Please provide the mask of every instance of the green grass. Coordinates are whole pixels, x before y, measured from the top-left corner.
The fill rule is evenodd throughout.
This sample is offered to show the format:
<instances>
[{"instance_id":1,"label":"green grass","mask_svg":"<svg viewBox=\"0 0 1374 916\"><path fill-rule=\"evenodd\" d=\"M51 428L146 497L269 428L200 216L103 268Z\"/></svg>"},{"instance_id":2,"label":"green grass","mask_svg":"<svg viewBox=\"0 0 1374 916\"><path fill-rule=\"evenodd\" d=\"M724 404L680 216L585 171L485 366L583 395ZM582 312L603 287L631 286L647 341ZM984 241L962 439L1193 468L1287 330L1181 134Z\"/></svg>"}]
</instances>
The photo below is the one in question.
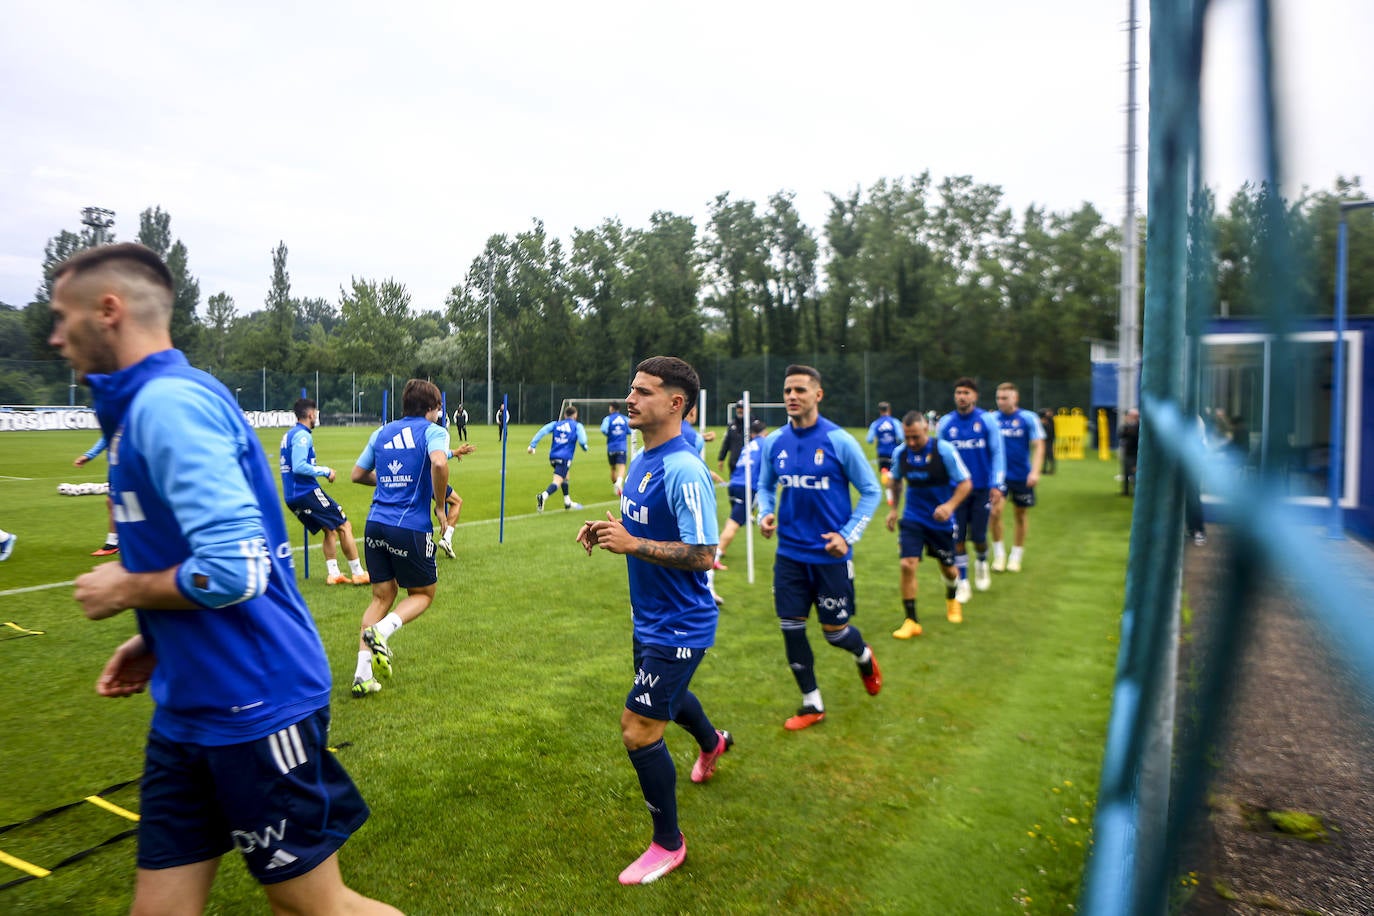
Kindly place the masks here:
<instances>
[{"instance_id":1,"label":"green grass","mask_svg":"<svg viewBox=\"0 0 1374 916\"><path fill-rule=\"evenodd\" d=\"M726 599L717 642L692 684L714 721L739 741L705 787L687 781L696 746L679 728L667 733L679 772L680 817L691 849L686 866L651 887L622 889L614 877L647 843L650 824L616 724L632 677L625 561L601 552L588 559L572 542L579 521L615 508L598 439L574 467L573 495L585 511L533 513L533 496L549 480L546 454L524 454L533 427L515 428L511 444L504 545L498 543L499 449L493 428L469 430L480 451L455 466L455 484L465 500L456 562L441 557L438 597L431 611L394 637L398 674L382 693L360 702L347 697L366 589L325 586L318 548L303 588L325 641L335 676L333 741L374 812L341 855L350 884L411 912L872 912L950 914L1059 913L1074 901L1087 847L1117 646L1131 501L1116 497L1112 463L1066 462L1040 487L1023 574L995 576L992 592L976 593L959 628L946 623L934 564L923 563L921 611L927 635L901 644L887 635L901 621L895 537L876 524L857 548L858 625L875 648L886 678L882 695L867 697L848 657L811 633L829 716L823 725L797 734L780 728L800 700L786 664L770 596L772 542L755 539L757 582L748 584L742 533L716 586ZM104 458L77 470L69 462L95 438L88 432L4 433L0 460L0 526L21 536L15 555L0 567L0 618L45 634L0 640L8 691L0 721L0 824L14 823L138 776L150 705L146 696L113 702L94 695L94 679L114 645L135 629L133 615L87 622L63 586L90 565L107 523L102 498L58 496L57 483L101 479ZM52 875L0 892L0 912L125 912L132 888L134 844L126 839ZM84 804L43 822L0 834L0 851L48 866L127 828L129 822ZM228 857L211 899L213 913L265 912L265 902L238 860ZM363 429L324 428L316 436L320 460L346 473L366 437ZM342 481L328 487L361 529L371 491ZM110 799L137 811L133 786ZM281 430L261 434L274 462ZM20 875L0 863L0 884Z\"/></svg>"}]
</instances>

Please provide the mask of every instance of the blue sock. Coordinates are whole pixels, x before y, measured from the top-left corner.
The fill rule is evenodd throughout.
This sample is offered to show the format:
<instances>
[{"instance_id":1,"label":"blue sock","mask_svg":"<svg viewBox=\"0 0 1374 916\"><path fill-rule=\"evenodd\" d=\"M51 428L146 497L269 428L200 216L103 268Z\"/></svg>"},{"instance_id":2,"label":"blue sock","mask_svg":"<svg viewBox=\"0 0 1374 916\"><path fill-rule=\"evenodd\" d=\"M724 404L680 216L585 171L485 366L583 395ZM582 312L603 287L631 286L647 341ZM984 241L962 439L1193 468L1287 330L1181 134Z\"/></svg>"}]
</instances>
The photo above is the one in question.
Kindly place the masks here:
<instances>
[{"instance_id":1,"label":"blue sock","mask_svg":"<svg viewBox=\"0 0 1374 916\"><path fill-rule=\"evenodd\" d=\"M692 735L704 753L709 753L715 750L719 741L717 733L696 696L689 690L682 696L674 721Z\"/></svg>"},{"instance_id":2,"label":"blue sock","mask_svg":"<svg viewBox=\"0 0 1374 916\"><path fill-rule=\"evenodd\" d=\"M798 686L803 694L811 693L817 689L814 667L814 656L806 635L806 620L782 619L781 625L788 662Z\"/></svg>"},{"instance_id":3,"label":"blue sock","mask_svg":"<svg viewBox=\"0 0 1374 916\"><path fill-rule=\"evenodd\" d=\"M837 631L825 631L825 637L832 645L845 650L856 656L863 655L866 644L857 628L851 625Z\"/></svg>"},{"instance_id":4,"label":"blue sock","mask_svg":"<svg viewBox=\"0 0 1374 916\"><path fill-rule=\"evenodd\" d=\"M959 580L967 580L968 560L967 554L958 554L955 558L955 564L958 574Z\"/></svg>"},{"instance_id":5,"label":"blue sock","mask_svg":"<svg viewBox=\"0 0 1374 916\"><path fill-rule=\"evenodd\" d=\"M552 495L556 492L558 488L556 484L551 483L547 488L545 492L548 497Z\"/></svg>"},{"instance_id":6,"label":"blue sock","mask_svg":"<svg viewBox=\"0 0 1374 916\"><path fill-rule=\"evenodd\" d=\"M565 480L561 485L562 494L566 497L569 495L569 483Z\"/></svg>"},{"instance_id":7,"label":"blue sock","mask_svg":"<svg viewBox=\"0 0 1374 916\"><path fill-rule=\"evenodd\" d=\"M985 542L985 544L975 546L977 558L980 562L986 562L988 554L988 546Z\"/></svg>"},{"instance_id":8,"label":"blue sock","mask_svg":"<svg viewBox=\"0 0 1374 916\"><path fill-rule=\"evenodd\" d=\"M681 835L678 825L675 788L676 784L676 771L665 741L661 739L652 745L629 751L628 755L636 771L644 798L651 814L654 828L652 841L667 849L672 850L681 847Z\"/></svg>"}]
</instances>

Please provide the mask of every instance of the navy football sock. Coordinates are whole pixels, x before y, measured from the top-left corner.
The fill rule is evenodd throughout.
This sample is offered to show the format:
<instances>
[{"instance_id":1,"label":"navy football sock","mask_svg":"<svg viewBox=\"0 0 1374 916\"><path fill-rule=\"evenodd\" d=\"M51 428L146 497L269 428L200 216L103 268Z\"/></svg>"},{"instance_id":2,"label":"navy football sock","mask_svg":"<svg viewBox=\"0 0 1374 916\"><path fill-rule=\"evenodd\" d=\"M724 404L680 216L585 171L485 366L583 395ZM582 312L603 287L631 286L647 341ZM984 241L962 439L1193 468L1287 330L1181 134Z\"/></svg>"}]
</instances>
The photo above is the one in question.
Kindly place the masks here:
<instances>
[{"instance_id":1,"label":"navy football sock","mask_svg":"<svg viewBox=\"0 0 1374 916\"><path fill-rule=\"evenodd\" d=\"M681 835L678 825L675 789L676 773L672 759L664 740L660 739L652 745L629 751L628 755L636 771L644 798L651 814L654 828L652 841L667 849L678 849L681 845Z\"/></svg>"},{"instance_id":2,"label":"navy football sock","mask_svg":"<svg viewBox=\"0 0 1374 916\"><path fill-rule=\"evenodd\" d=\"M811 693L817 689L814 667L814 656L806 635L806 620L782 619L781 627L784 638L787 660L802 694Z\"/></svg>"},{"instance_id":3,"label":"navy football sock","mask_svg":"<svg viewBox=\"0 0 1374 916\"><path fill-rule=\"evenodd\" d=\"M692 735L703 752L708 753L715 751L719 740L716 730L705 713L698 698L690 691L686 691L680 702L674 721Z\"/></svg>"},{"instance_id":4,"label":"navy football sock","mask_svg":"<svg viewBox=\"0 0 1374 916\"><path fill-rule=\"evenodd\" d=\"M832 645L845 650L856 656L862 655L865 649L865 643L860 632L856 627L849 625L838 631L825 631L825 637Z\"/></svg>"}]
</instances>

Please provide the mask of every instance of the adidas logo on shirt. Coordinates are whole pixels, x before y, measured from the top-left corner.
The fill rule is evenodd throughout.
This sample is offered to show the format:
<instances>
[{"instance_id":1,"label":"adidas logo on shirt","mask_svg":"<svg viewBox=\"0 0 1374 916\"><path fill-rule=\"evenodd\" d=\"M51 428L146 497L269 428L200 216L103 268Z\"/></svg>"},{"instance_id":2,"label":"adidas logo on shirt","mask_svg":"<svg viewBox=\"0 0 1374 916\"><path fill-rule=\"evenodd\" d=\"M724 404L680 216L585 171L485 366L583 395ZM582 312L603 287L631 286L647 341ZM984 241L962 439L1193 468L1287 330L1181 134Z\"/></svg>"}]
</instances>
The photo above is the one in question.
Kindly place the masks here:
<instances>
[{"instance_id":1,"label":"adidas logo on shirt","mask_svg":"<svg viewBox=\"0 0 1374 916\"><path fill-rule=\"evenodd\" d=\"M634 698L636 703L646 707L652 707L650 694L646 692Z\"/></svg>"},{"instance_id":2,"label":"adidas logo on shirt","mask_svg":"<svg viewBox=\"0 0 1374 916\"><path fill-rule=\"evenodd\" d=\"M407 448L412 449L417 446L410 427L404 427L399 433L395 434L389 442L383 446L383 449L398 449Z\"/></svg>"}]
</instances>

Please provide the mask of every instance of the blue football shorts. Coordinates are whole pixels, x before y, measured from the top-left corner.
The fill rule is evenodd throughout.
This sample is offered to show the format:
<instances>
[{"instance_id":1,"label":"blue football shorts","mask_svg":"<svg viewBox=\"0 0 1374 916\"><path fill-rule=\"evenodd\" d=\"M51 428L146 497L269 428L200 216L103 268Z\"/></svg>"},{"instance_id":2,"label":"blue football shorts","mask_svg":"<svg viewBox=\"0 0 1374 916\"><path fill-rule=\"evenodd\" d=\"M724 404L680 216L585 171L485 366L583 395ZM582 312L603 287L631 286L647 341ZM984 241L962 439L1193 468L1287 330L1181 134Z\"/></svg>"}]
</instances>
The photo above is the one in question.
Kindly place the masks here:
<instances>
[{"instance_id":1,"label":"blue football shorts","mask_svg":"<svg viewBox=\"0 0 1374 916\"><path fill-rule=\"evenodd\" d=\"M812 606L816 607L818 620L824 625L845 625L856 613L852 560L840 560L834 563L808 564L783 556L775 558L773 589L775 611L779 618L809 618Z\"/></svg>"},{"instance_id":2,"label":"blue football shorts","mask_svg":"<svg viewBox=\"0 0 1374 916\"><path fill-rule=\"evenodd\" d=\"M730 505L730 519L743 528L747 523L746 506L746 488L742 485L729 485L728 490ZM754 506L757 507L757 493L752 500Z\"/></svg>"},{"instance_id":3,"label":"blue football shorts","mask_svg":"<svg viewBox=\"0 0 1374 916\"><path fill-rule=\"evenodd\" d=\"M971 540L976 544L986 543L988 526L990 517L990 489L984 488L972 490L967 498L956 508L955 515L958 532L965 533L966 537L956 537L956 543L963 543L967 540Z\"/></svg>"},{"instance_id":4,"label":"blue football shorts","mask_svg":"<svg viewBox=\"0 0 1374 916\"><path fill-rule=\"evenodd\" d=\"M613 467L626 464L626 451L610 451L607 453L609 466Z\"/></svg>"},{"instance_id":5,"label":"blue football shorts","mask_svg":"<svg viewBox=\"0 0 1374 916\"><path fill-rule=\"evenodd\" d=\"M636 639L634 645L635 680L625 700L625 708L648 719L671 721L677 713L680 700L687 693L691 679L706 653L707 648L678 647L642 644Z\"/></svg>"},{"instance_id":6,"label":"blue football shorts","mask_svg":"<svg viewBox=\"0 0 1374 916\"><path fill-rule=\"evenodd\" d=\"M276 883L305 875L338 850L369 816L368 807L350 777L326 745L330 714L327 706L270 735L247 743L218 746L179 743L151 732L148 739L142 784L137 863L143 869L165 869L214 859L237 847L251 873L262 884Z\"/></svg>"},{"instance_id":7,"label":"blue football shorts","mask_svg":"<svg viewBox=\"0 0 1374 916\"><path fill-rule=\"evenodd\" d=\"M364 548L366 563L372 584L394 580L400 588L422 588L437 583L437 568L432 530L419 531L368 521L365 528Z\"/></svg>"},{"instance_id":8,"label":"blue football shorts","mask_svg":"<svg viewBox=\"0 0 1374 916\"><path fill-rule=\"evenodd\" d=\"M288 507L312 534L325 530L333 531L342 526L347 519L344 511L340 505L320 488L316 487L312 491L288 504Z\"/></svg>"},{"instance_id":9,"label":"blue football shorts","mask_svg":"<svg viewBox=\"0 0 1374 916\"><path fill-rule=\"evenodd\" d=\"M917 521L904 518L899 521L898 541L899 545L899 557L904 558L914 557L919 559L924 551L944 566L953 566L955 555L955 535L948 522L943 530L930 527Z\"/></svg>"},{"instance_id":10,"label":"blue football shorts","mask_svg":"<svg viewBox=\"0 0 1374 916\"><path fill-rule=\"evenodd\" d=\"M549 463L555 476L567 479L569 475L572 459L554 459L550 458Z\"/></svg>"},{"instance_id":11,"label":"blue football shorts","mask_svg":"<svg viewBox=\"0 0 1374 916\"><path fill-rule=\"evenodd\" d=\"M1036 503L1034 487L1030 487L1023 481L1007 481L1007 496L1014 505L1024 508L1033 507Z\"/></svg>"}]
</instances>

